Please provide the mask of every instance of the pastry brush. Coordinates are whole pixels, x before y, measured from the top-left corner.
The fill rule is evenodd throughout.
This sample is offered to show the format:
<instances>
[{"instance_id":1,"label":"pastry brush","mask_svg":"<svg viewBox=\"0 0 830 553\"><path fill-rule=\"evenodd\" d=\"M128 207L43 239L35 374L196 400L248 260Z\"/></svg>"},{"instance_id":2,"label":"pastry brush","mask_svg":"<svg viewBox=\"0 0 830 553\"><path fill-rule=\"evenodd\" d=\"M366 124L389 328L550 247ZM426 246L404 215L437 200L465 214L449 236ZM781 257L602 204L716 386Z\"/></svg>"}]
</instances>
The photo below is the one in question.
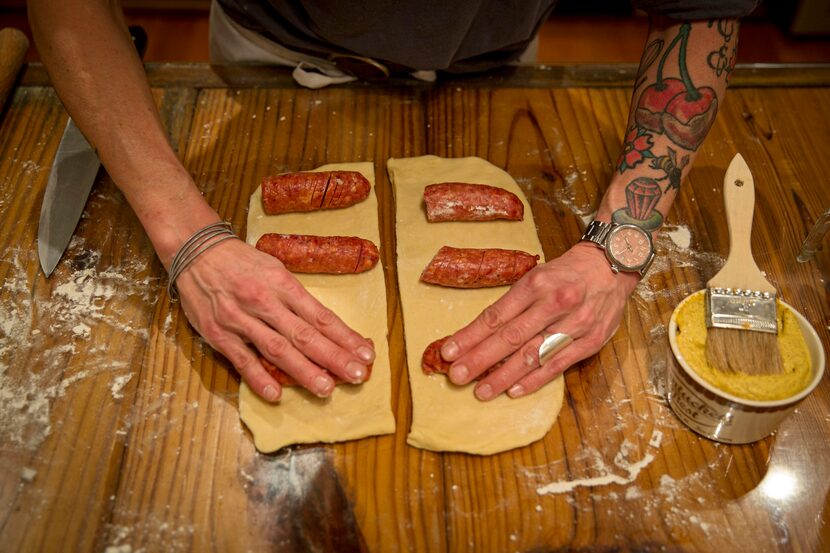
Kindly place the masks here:
<instances>
[{"instance_id":1,"label":"pastry brush","mask_svg":"<svg viewBox=\"0 0 830 553\"><path fill-rule=\"evenodd\" d=\"M708 361L714 368L726 372L752 374L775 374L784 371L777 341L776 288L764 278L753 257L751 249L751 231L755 200L754 183L749 168L741 155L736 153L726 172L723 189L730 243L730 250L724 266L707 284L705 301L707 330L706 353Z\"/></svg>"}]
</instances>

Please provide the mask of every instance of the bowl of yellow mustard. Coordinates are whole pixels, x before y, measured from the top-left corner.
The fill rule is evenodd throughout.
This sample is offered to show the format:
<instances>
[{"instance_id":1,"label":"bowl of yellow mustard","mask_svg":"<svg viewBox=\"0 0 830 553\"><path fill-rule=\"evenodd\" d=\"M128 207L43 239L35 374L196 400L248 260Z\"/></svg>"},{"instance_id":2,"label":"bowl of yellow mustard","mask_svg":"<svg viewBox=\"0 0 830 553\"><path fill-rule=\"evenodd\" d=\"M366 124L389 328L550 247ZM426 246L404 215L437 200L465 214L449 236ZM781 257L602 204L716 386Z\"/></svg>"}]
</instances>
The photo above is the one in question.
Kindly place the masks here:
<instances>
[{"instance_id":1,"label":"bowl of yellow mustard","mask_svg":"<svg viewBox=\"0 0 830 553\"><path fill-rule=\"evenodd\" d=\"M824 372L825 356L819 336L803 315L784 302L778 300L778 346L782 356L784 371L774 374L747 374L720 371L709 364L706 357L705 291L701 290L685 298L674 310L670 320L668 333L673 359L668 365L667 392L668 402L675 415L691 429L703 436L720 442L739 444L757 441L769 435L820 382Z\"/></svg>"}]
</instances>

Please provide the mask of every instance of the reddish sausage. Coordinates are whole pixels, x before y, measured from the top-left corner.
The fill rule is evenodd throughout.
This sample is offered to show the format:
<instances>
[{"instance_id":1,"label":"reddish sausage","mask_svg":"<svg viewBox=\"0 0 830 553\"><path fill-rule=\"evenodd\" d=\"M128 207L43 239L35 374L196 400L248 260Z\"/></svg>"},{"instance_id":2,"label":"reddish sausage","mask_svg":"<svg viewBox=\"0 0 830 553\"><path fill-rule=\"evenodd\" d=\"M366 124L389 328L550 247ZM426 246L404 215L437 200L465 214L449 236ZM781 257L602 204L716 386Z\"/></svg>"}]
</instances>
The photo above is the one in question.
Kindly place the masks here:
<instances>
[{"instance_id":1,"label":"reddish sausage","mask_svg":"<svg viewBox=\"0 0 830 553\"><path fill-rule=\"evenodd\" d=\"M422 273L420 280L428 283L457 288L481 288L512 284L536 265L539 256L516 250L494 249L462 249L443 246Z\"/></svg>"},{"instance_id":2,"label":"reddish sausage","mask_svg":"<svg viewBox=\"0 0 830 553\"><path fill-rule=\"evenodd\" d=\"M270 233L264 235L257 241L256 248L279 259L289 271L301 273L318 273L337 274L360 273L375 267L379 258L378 248L370 241L356 237L331 236L291 235Z\"/></svg>"},{"instance_id":3,"label":"reddish sausage","mask_svg":"<svg viewBox=\"0 0 830 553\"><path fill-rule=\"evenodd\" d=\"M259 360L265 370L283 387L294 387L299 385L295 379L280 369L260 355ZM368 381L371 378L373 363L370 363L366 368L366 376L363 381L364 382ZM346 382L336 375L330 373L336 384L341 384ZM374 346L373 341L369 339L367 340Z\"/></svg>"},{"instance_id":4,"label":"reddish sausage","mask_svg":"<svg viewBox=\"0 0 830 553\"><path fill-rule=\"evenodd\" d=\"M443 344L449 337L448 336L435 341L428 345L424 352L422 359L422 369L425 374L429 375L438 373L448 375L450 367L452 363L445 360L441 355L440 350ZM501 366L503 364L503 360L474 379L480 380Z\"/></svg>"},{"instance_id":5,"label":"reddish sausage","mask_svg":"<svg viewBox=\"0 0 830 553\"><path fill-rule=\"evenodd\" d=\"M270 215L291 212L301 212L348 207L367 198L370 190L370 183L361 173L353 171L328 171L326 172L299 172L267 177L262 181L262 200L265 213Z\"/></svg>"},{"instance_id":6,"label":"reddish sausage","mask_svg":"<svg viewBox=\"0 0 830 553\"><path fill-rule=\"evenodd\" d=\"M523 216L523 205L520 199L514 194L504 189L482 184L448 183L428 185L424 191L427 219L431 222L456 221L488 221L497 219L522 220Z\"/></svg>"}]
</instances>

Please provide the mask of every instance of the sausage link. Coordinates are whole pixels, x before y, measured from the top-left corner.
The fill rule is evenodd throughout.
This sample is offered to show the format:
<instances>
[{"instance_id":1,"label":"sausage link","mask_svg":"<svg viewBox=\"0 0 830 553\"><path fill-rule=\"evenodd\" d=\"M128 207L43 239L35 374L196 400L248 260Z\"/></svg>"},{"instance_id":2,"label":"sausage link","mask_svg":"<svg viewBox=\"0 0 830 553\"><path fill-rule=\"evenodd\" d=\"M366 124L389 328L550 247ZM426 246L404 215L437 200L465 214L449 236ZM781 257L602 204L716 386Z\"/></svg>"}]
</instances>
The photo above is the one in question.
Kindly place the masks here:
<instances>
[{"instance_id":1,"label":"sausage link","mask_svg":"<svg viewBox=\"0 0 830 553\"><path fill-rule=\"evenodd\" d=\"M492 249L462 249L443 245L421 274L420 280L428 283L457 288L479 288L505 285L514 283L537 264L539 257L519 250Z\"/></svg>"},{"instance_id":2,"label":"sausage link","mask_svg":"<svg viewBox=\"0 0 830 553\"><path fill-rule=\"evenodd\" d=\"M371 269L377 264L379 257L378 249L371 241L356 237L332 236L293 235L269 233L260 237L256 244L256 248L277 258L292 272L303 273L347 274L364 272Z\"/></svg>"},{"instance_id":3,"label":"sausage link","mask_svg":"<svg viewBox=\"0 0 830 553\"><path fill-rule=\"evenodd\" d=\"M448 375L452 363L443 359L440 352L442 346L449 337L448 336L433 342L427 346L422 357L422 369L424 373L428 375L435 374L443 374ZM474 379L478 381L503 365L504 361L501 361Z\"/></svg>"},{"instance_id":4,"label":"sausage link","mask_svg":"<svg viewBox=\"0 0 830 553\"><path fill-rule=\"evenodd\" d=\"M262 183L262 198L264 212L269 215L292 212L305 212L323 209L331 209L349 207L367 198L370 190L370 183L361 173L353 171L327 171L325 172L297 172L265 177Z\"/></svg>"},{"instance_id":5,"label":"sausage link","mask_svg":"<svg viewBox=\"0 0 830 553\"><path fill-rule=\"evenodd\" d=\"M521 201L515 194L501 188L480 184L452 183L441 183L427 186L424 191L427 219L431 222L458 221L489 221L497 219L522 220L524 207Z\"/></svg>"}]
</instances>

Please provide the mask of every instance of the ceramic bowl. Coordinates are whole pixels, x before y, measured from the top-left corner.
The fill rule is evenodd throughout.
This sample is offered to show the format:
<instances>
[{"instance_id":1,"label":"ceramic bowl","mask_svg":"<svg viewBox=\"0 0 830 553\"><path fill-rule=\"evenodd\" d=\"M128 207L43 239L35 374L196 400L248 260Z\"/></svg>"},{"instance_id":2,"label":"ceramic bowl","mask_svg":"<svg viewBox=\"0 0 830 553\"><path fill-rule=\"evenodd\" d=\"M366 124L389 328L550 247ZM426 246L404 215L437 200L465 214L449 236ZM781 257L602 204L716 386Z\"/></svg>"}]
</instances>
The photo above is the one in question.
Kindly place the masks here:
<instances>
[{"instance_id":1,"label":"ceramic bowl","mask_svg":"<svg viewBox=\"0 0 830 553\"><path fill-rule=\"evenodd\" d=\"M685 298L674 310L670 320L668 334L673 357L668 364L668 402L675 415L692 430L705 437L722 443L739 444L755 442L771 434L777 427L820 382L825 369L825 354L819 336L803 315L786 303L781 302L793 312L797 319L805 339L811 359L812 377L808 385L796 394L785 399L770 401L758 401L741 398L723 391L702 379L687 363L680 351L677 341L677 314L682 305L696 295L706 293L702 290Z\"/></svg>"}]
</instances>

